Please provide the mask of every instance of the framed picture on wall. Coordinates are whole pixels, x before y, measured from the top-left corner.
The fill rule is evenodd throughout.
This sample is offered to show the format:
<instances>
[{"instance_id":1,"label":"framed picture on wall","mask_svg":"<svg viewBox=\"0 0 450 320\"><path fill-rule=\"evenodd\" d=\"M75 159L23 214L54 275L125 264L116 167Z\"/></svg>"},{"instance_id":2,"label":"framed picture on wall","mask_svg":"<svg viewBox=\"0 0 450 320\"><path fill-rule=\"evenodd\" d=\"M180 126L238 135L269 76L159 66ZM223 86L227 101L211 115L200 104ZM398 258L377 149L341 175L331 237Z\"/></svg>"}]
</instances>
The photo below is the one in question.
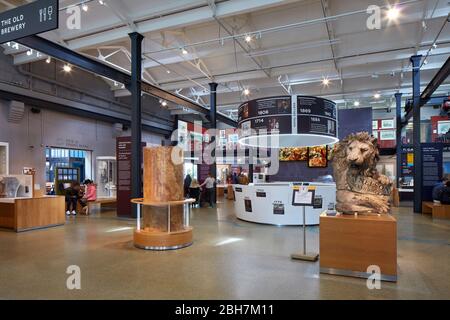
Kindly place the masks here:
<instances>
[{"instance_id":1,"label":"framed picture on wall","mask_svg":"<svg viewBox=\"0 0 450 320\"><path fill-rule=\"evenodd\" d=\"M306 147L288 147L286 148L280 148L279 153L279 160L282 161L307 161L308 159L308 148Z\"/></svg>"},{"instance_id":2,"label":"framed picture on wall","mask_svg":"<svg viewBox=\"0 0 450 320\"><path fill-rule=\"evenodd\" d=\"M372 120L372 130L378 130L378 120L374 120L373 122Z\"/></svg>"},{"instance_id":3,"label":"framed picture on wall","mask_svg":"<svg viewBox=\"0 0 450 320\"><path fill-rule=\"evenodd\" d=\"M381 129L392 129L396 126L395 125L394 119L386 119L381 121Z\"/></svg>"},{"instance_id":4,"label":"framed picture on wall","mask_svg":"<svg viewBox=\"0 0 450 320\"><path fill-rule=\"evenodd\" d=\"M438 121L437 126L437 133L441 135L444 134L446 134L450 129L450 121Z\"/></svg>"},{"instance_id":5,"label":"framed picture on wall","mask_svg":"<svg viewBox=\"0 0 450 320\"><path fill-rule=\"evenodd\" d=\"M395 130L381 130L380 133L380 140L394 140L396 139L396 135Z\"/></svg>"},{"instance_id":6,"label":"framed picture on wall","mask_svg":"<svg viewBox=\"0 0 450 320\"><path fill-rule=\"evenodd\" d=\"M327 146L317 146L315 147L309 147L308 150L308 167L313 168L324 168L328 166L327 151Z\"/></svg>"}]
</instances>

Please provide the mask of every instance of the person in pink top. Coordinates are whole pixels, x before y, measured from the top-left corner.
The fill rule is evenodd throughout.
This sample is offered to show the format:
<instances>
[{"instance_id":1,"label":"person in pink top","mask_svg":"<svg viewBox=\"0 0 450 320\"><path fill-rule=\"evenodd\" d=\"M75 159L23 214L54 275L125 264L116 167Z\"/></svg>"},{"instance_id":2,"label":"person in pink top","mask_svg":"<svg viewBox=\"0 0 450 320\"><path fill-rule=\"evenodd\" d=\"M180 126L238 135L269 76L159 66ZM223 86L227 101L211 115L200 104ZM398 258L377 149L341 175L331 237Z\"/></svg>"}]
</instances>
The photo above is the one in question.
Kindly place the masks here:
<instances>
[{"instance_id":1,"label":"person in pink top","mask_svg":"<svg viewBox=\"0 0 450 320\"><path fill-rule=\"evenodd\" d=\"M95 183L91 180L88 179L84 181L85 189L85 193L83 197L80 201L81 204L83 208L83 212L84 214L88 214L88 202L91 201L96 201L97 197L97 192Z\"/></svg>"}]
</instances>

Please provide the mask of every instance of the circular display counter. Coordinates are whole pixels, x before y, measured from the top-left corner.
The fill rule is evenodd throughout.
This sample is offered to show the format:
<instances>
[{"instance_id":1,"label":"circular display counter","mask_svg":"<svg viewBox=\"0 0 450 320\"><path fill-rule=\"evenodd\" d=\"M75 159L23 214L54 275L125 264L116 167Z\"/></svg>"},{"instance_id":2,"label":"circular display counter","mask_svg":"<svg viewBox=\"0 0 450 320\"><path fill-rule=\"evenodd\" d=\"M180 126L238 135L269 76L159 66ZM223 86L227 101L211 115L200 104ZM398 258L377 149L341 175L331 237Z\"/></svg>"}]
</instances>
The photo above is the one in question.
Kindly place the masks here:
<instances>
[{"instance_id":1,"label":"circular display counter","mask_svg":"<svg viewBox=\"0 0 450 320\"><path fill-rule=\"evenodd\" d=\"M235 210L237 218L251 222L281 226L286 225L303 225L302 207L292 205L294 184L287 182L281 183L259 183L247 185L233 185L235 196ZM320 213L328 209L334 209L336 198L336 185L332 183L303 182L301 185L315 187L314 206L306 207L306 225L318 225Z\"/></svg>"}]
</instances>

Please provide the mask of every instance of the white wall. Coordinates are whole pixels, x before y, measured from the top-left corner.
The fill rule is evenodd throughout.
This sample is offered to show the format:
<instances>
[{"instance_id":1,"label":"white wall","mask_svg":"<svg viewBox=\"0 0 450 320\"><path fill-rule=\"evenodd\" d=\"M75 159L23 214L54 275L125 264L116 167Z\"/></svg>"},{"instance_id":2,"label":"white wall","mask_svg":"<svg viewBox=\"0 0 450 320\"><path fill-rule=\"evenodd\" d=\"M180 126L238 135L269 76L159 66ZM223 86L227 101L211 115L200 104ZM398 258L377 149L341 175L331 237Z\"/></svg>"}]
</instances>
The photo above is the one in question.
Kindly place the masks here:
<instances>
[{"instance_id":1,"label":"white wall","mask_svg":"<svg viewBox=\"0 0 450 320\"><path fill-rule=\"evenodd\" d=\"M45 187L45 147L61 147L74 148L93 151L93 168L97 167L94 160L99 156L115 156L116 148L116 139L114 135L113 124L44 109L38 115L30 112L30 107L26 107L25 115L19 123L8 123L8 107L6 101L0 100L0 142L10 142L10 174L20 174L23 167L33 167L37 169L36 182ZM153 145L160 145L163 137L147 132L143 132L143 141ZM132 133L128 131L121 134L125 136Z\"/></svg>"}]
</instances>

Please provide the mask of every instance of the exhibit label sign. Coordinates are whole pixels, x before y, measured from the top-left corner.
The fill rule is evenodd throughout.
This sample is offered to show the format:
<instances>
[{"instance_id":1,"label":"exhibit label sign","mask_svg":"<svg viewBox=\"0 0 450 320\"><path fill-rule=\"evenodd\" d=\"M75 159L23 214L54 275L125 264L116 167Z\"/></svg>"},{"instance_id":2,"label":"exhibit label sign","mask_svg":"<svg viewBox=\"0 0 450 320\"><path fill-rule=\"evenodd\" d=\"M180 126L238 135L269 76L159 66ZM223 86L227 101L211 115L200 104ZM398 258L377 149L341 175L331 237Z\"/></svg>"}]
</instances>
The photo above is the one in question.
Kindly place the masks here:
<instances>
[{"instance_id":1,"label":"exhibit label sign","mask_svg":"<svg viewBox=\"0 0 450 320\"><path fill-rule=\"evenodd\" d=\"M58 0L39 0L2 13L0 13L0 42L1 44L28 36L53 30L58 28L59 12L59 4Z\"/></svg>"},{"instance_id":2,"label":"exhibit label sign","mask_svg":"<svg viewBox=\"0 0 450 320\"><path fill-rule=\"evenodd\" d=\"M442 144L436 143L421 143L422 153L422 164L423 168L422 173L422 191L423 201L432 201L432 190L434 187L440 180L443 174L443 149Z\"/></svg>"}]
</instances>

